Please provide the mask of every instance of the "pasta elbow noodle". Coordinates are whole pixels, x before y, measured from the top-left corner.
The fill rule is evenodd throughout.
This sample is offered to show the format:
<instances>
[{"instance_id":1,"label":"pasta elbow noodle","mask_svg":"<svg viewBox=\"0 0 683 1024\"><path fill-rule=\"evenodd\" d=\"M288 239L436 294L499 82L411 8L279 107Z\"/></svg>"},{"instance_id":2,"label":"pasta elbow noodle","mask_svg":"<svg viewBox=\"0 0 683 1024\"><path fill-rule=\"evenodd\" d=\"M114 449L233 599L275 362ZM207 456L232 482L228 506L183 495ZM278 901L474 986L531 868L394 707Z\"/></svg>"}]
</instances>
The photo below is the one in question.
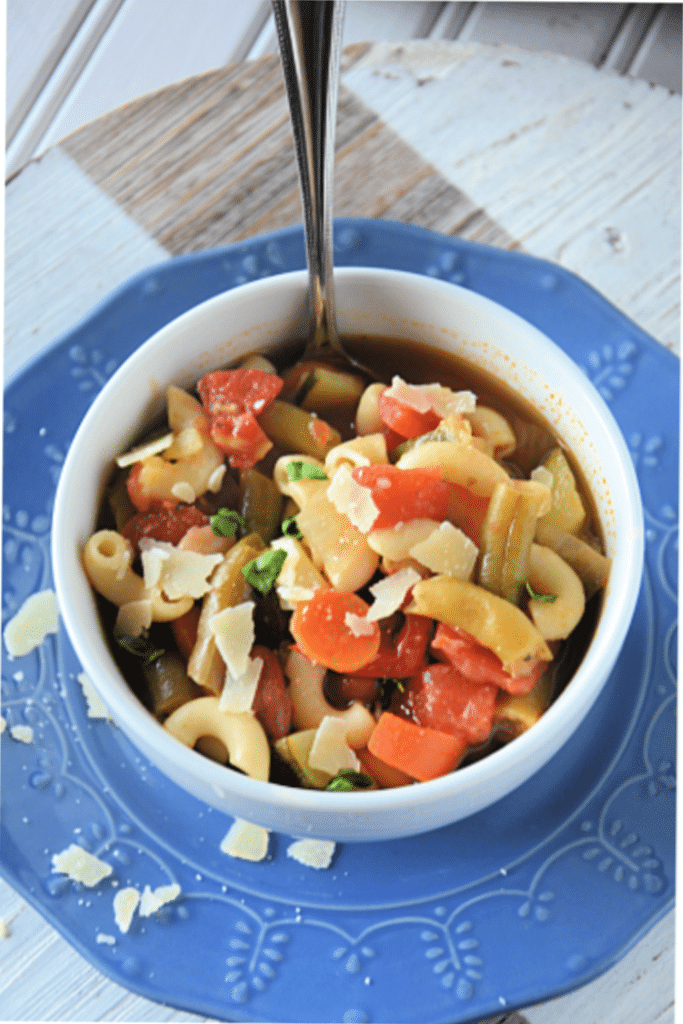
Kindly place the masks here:
<instances>
[{"instance_id":1,"label":"pasta elbow noodle","mask_svg":"<svg viewBox=\"0 0 683 1024\"><path fill-rule=\"evenodd\" d=\"M184 745L192 748L203 737L211 737L222 742L227 749L229 761L233 766L252 778L262 781L268 781L270 769L270 747L264 729L256 718L248 713L235 714L220 710L218 697L206 696L194 699L183 705L171 714L164 723L164 728Z\"/></svg>"},{"instance_id":2,"label":"pasta elbow noodle","mask_svg":"<svg viewBox=\"0 0 683 1024\"><path fill-rule=\"evenodd\" d=\"M111 530L101 530L90 537L85 546L83 553L84 568L92 585L98 593L118 607L140 601L150 600L153 622L171 621L186 613L194 603L192 597L183 597L176 600L167 600L160 592L148 590L141 576L132 569L133 552L130 544L121 534Z\"/></svg>"},{"instance_id":3,"label":"pasta elbow noodle","mask_svg":"<svg viewBox=\"0 0 683 1024\"><path fill-rule=\"evenodd\" d=\"M324 666L312 662L297 650L292 650L289 656L285 668L285 673L289 680L289 694L292 701L292 722L296 730L316 729L327 715L341 720L347 724L346 739L350 747L357 749L365 747L375 724L373 716L362 704L355 702L347 709L338 709L329 704L323 692L323 685L327 670Z\"/></svg>"},{"instance_id":4,"label":"pasta elbow noodle","mask_svg":"<svg viewBox=\"0 0 683 1024\"><path fill-rule=\"evenodd\" d=\"M529 601L529 612L536 627L546 640L558 640L567 638L582 618L585 607L585 597L583 585L577 573L552 549L533 543L531 547L529 570L529 581L532 588L536 593L553 595L555 601L549 602L533 599Z\"/></svg>"},{"instance_id":5,"label":"pasta elbow noodle","mask_svg":"<svg viewBox=\"0 0 683 1024\"><path fill-rule=\"evenodd\" d=\"M447 441L430 441L416 446L401 456L397 464L401 468L419 468L436 469L440 471L443 479L463 487L476 496L489 497L497 484L509 481L509 476L505 469L491 457L473 445Z\"/></svg>"},{"instance_id":6,"label":"pasta elbow noodle","mask_svg":"<svg viewBox=\"0 0 683 1024\"><path fill-rule=\"evenodd\" d=\"M330 478L343 463L353 468L373 464L384 463L388 462L386 439L382 433L372 433L341 443L330 450L325 459L325 470Z\"/></svg>"},{"instance_id":7,"label":"pasta elbow noodle","mask_svg":"<svg viewBox=\"0 0 683 1024\"><path fill-rule=\"evenodd\" d=\"M355 422L356 433L360 436L376 433L381 431L384 425L379 413L379 397L386 385L380 383L373 383L368 386L362 394L357 407Z\"/></svg>"}]
</instances>

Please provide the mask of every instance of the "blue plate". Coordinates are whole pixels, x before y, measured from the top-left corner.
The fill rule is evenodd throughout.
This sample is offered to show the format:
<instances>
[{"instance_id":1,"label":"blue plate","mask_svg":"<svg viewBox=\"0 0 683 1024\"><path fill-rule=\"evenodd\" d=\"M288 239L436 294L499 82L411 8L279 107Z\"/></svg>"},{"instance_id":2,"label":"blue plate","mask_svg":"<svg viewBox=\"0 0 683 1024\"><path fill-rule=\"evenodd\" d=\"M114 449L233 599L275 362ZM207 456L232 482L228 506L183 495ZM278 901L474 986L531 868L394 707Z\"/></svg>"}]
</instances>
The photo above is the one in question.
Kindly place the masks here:
<instances>
[{"instance_id":1,"label":"blue plate","mask_svg":"<svg viewBox=\"0 0 683 1024\"><path fill-rule=\"evenodd\" d=\"M408 840L339 846L328 870L307 869L286 855L291 837L271 835L267 860L257 864L230 859L218 848L232 820L185 794L145 761L109 721L90 719L77 677L81 669L62 630L24 658L2 660L2 698L8 726L31 725L33 742L20 742L6 729L1 741L3 796L1 864L4 877L95 966L115 981L150 999L214 1018L239 1021L412 1022L446 1024L476 1020L552 997L584 983L612 966L672 906L674 895L676 579L677 575L678 361L573 274L540 260L385 221L337 221L334 239L338 264L392 267L440 277L482 293L513 309L551 336L586 372L607 400L625 435L638 472L646 512L646 569L636 614L618 665L585 724L543 771L501 802L456 825ZM9 384L5 392L4 457L3 617L6 622L32 593L52 587L49 556L51 507L61 464L75 430L100 387L131 351L167 321L205 298L246 281L305 266L302 229L290 229L229 247L170 260L134 278ZM114 922L112 896L121 885L155 886L178 882L182 896L121 934ZM52 872L51 856L76 841L113 866L113 873L93 890Z\"/></svg>"}]
</instances>

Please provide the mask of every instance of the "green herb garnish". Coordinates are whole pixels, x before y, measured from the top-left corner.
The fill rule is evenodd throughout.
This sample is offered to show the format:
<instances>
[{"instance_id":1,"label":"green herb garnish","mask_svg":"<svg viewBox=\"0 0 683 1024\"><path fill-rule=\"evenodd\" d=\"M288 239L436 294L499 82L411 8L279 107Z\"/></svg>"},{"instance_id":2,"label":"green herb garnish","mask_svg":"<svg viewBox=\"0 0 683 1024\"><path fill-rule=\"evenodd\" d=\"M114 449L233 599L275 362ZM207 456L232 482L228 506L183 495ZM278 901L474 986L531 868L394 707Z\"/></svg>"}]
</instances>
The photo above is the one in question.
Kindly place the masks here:
<instances>
[{"instance_id":1,"label":"green herb garnish","mask_svg":"<svg viewBox=\"0 0 683 1024\"><path fill-rule=\"evenodd\" d=\"M224 537L233 537L237 532L238 528L245 528L245 520L234 510L224 508L220 508L209 520L211 528L214 534Z\"/></svg>"},{"instance_id":2,"label":"green herb garnish","mask_svg":"<svg viewBox=\"0 0 683 1024\"><path fill-rule=\"evenodd\" d=\"M271 549L260 554L245 565L242 571L248 582L255 588L265 595L271 590L283 566L287 556L286 550L278 549Z\"/></svg>"},{"instance_id":3,"label":"green herb garnish","mask_svg":"<svg viewBox=\"0 0 683 1024\"><path fill-rule=\"evenodd\" d=\"M551 604L557 600L557 595L549 594L540 594L535 592L528 581L526 583L526 588L531 598L540 602Z\"/></svg>"},{"instance_id":4,"label":"green herb garnish","mask_svg":"<svg viewBox=\"0 0 683 1024\"><path fill-rule=\"evenodd\" d=\"M120 646L130 654L142 659L144 664L149 664L165 653L164 649L159 648L151 642L146 635L133 636L120 634L115 634L115 637Z\"/></svg>"},{"instance_id":5,"label":"green herb garnish","mask_svg":"<svg viewBox=\"0 0 683 1024\"><path fill-rule=\"evenodd\" d=\"M296 539L303 539L303 534L299 527L295 517L289 517L282 522L282 533L284 536Z\"/></svg>"},{"instance_id":6,"label":"green herb garnish","mask_svg":"<svg viewBox=\"0 0 683 1024\"><path fill-rule=\"evenodd\" d=\"M298 481L303 479L316 480L327 480L328 476L323 469L311 463L304 460L292 460L286 465L287 474L290 481Z\"/></svg>"},{"instance_id":7,"label":"green herb garnish","mask_svg":"<svg viewBox=\"0 0 683 1024\"><path fill-rule=\"evenodd\" d=\"M367 774L350 769L341 769L325 788L329 791L348 792L356 790L370 789L373 785L375 781Z\"/></svg>"}]
</instances>

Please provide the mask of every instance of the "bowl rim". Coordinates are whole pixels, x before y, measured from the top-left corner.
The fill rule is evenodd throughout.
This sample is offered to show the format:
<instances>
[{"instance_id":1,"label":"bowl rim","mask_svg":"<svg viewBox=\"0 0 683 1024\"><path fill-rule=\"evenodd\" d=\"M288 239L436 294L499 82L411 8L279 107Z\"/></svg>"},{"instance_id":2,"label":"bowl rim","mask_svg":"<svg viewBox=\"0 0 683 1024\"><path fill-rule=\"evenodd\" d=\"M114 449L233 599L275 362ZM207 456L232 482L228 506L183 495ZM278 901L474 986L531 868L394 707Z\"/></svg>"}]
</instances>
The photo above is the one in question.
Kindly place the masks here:
<instances>
[{"instance_id":1,"label":"bowl rim","mask_svg":"<svg viewBox=\"0 0 683 1024\"><path fill-rule=\"evenodd\" d=\"M202 778L213 790L271 806L287 804L287 812L330 814L353 811L355 816L375 815L379 810L396 811L420 804L440 802L444 797L485 785L514 754L517 760L555 738L566 727L564 691L532 729L479 761L427 783L364 793L336 793L275 785L232 772L177 742L138 700L121 675L100 633L101 650L91 643L79 624L72 586L78 571L84 578L79 561L64 542L76 540L68 525L68 486L80 452L107 401L136 371L136 366L168 342L179 330L239 297L257 302L260 291L303 289L309 284L307 271L291 271L277 276L250 282L214 296L189 309L158 330L127 358L93 401L74 436L61 473L54 504L52 531L52 567L61 613L72 647L115 720L146 751L153 748L165 762L171 760L179 771ZM458 295L474 308L503 317L537 338L581 385L604 426L613 450L612 470L618 469L629 497L628 544L614 555L629 586L615 586L613 579L594 634L570 685L579 680L572 693L582 688L583 709L579 709L579 722L594 702L624 642L638 598L643 564L643 514L636 474L625 441L607 405L592 384L563 350L533 325L499 303L459 285L411 272L377 268L347 267L334 271L339 280L352 282L359 277L370 282L409 280L439 293ZM605 621L610 628L609 636L604 635Z\"/></svg>"}]
</instances>

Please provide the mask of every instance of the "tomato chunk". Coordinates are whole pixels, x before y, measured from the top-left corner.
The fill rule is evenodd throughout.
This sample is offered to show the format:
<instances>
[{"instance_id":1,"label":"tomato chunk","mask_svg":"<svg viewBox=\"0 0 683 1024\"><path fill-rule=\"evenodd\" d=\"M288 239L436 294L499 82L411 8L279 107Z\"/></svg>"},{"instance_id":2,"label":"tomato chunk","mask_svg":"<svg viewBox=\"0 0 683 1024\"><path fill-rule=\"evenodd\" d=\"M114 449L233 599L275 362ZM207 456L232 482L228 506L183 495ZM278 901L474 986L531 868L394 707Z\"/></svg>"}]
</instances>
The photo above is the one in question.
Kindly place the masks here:
<instances>
[{"instance_id":1,"label":"tomato chunk","mask_svg":"<svg viewBox=\"0 0 683 1024\"><path fill-rule=\"evenodd\" d=\"M392 711L426 728L435 729L442 732L464 736L469 744L478 744L486 741L491 733L493 713L498 687L491 684L473 682L451 665L434 664L428 666L396 690L391 705Z\"/></svg>"},{"instance_id":2,"label":"tomato chunk","mask_svg":"<svg viewBox=\"0 0 683 1024\"><path fill-rule=\"evenodd\" d=\"M292 709L292 702L287 689L282 669L275 653L263 645L255 645L252 649L252 656L264 660L252 706L253 713L263 727L272 743L289 733L291 725Z\"/></svg>"},{"instance_id":3,"label":"tomato chunk","mask_svg":"<svg viewBox=\"0 0 683 1024\"><path fill-rule=\"evenodd\" d=\"M273 446L257 421L258 417L281 391L284 382L278 376L256 369L237 369L214 372L206 375L198 382L197 389L205 409L210 419L210 435L215 444L226 453L231 466L236 469L247 469L253 467Z\"/></svg>"},{"instance_id":4,"label":"tomato chunk","mask_svg":"<svg viewBox=\"0 0 683 1024\"><path fill-rule=\"evenodd\" d=\"M280 377L258 369L239 369L215 371L202 377L196 386L204 407L209 416L227 415L232 416L248 411L255 415L260 414L281 391L284 382Z\"/></svg>"},{"instance_id":5,"label":"tomato chunk","mask_svg":"<svg viewBox=\"0 0 683 1024\"><path fill-rule=\"evenodd\" d=\"M385 390L379 394L378 405L379 416L384 424L404 439L412 439L435 429L441 421L440 417L432 410L421 412L414 409L390 395Z\"/></svg>"},{"instance_id":6,"label":"tomato chunk","mask_svg":"<svg viewBox=\"0 0 683 1024\"><path fill-rule=\"evenodd\" d=\"M409 613L405 617L405 622L397 637L393 640L386 629L381 629L380 647L376 657L355 672L349 674L364 677L389 678L403 679L415 675L426 663L427 647L433 631L433 619Z\"/></svg>"},{"instance_id":7,"label":"tomato chunk","mask_svg":"<svg viewBox=\"0 0 683 1024\"><path fill-rule=\"evenodd\" d=\"M380 643L380 629L376 622L364 622L362 627L357 625L356 619L366 617L369 606L356 594L322 589L317 591L311 599L298 602L290 621L290 630L300 650L311 660L341 674L356 670L374 658L378 651Z\"/></svg>"},{"instance_id":8,"label":"tomato chunk","mask_svg":"<svg viewBox=\"0 0 683 1024\"><path fill-rule=\"evenodd\" d=\"M548 661L537 661L526 674L514 676L503 669L502 662L493 651L477 642L474 637L462 630L439 623L430 647L436 657L456 667L460 673L472 681L479 684L491 683L514 695L525 695L530 692L548 667Z\"/></svg>"},{"instance_id":9,"label":"tomato chunk","mask_svg":"<svg viewBox=\"0 0 683 1024\"><path fill-rule=\"evenodd\" d=\"M134 549L138 551L141 538L146 537L177 545L190 528L197 526L206 526L210 518L194 505L180 505L174 508L161 508L139 511L126 523L121 532L130 542Z\"/></svg>"},{"instance_id":10,"label":"tomato chunk","mask_svg":"<svg viewBox=\"0 0 683 1024\"><path fill-rule=\"evenodd\" d=\"M370 489L372 498L379 511L372 528L377 529L391 528L399 523L421 518L444 521L451 495L450 485L441 479L440 471L429 469L402 469L392 464L377 464L355 468L352 472L353 480Z\"/></svg>"},{"instance_id":11,"label":"tomato chunk","mask_svg":"<svg viewBox=\"0 0 683 1024\"><path fill-rule=\"evenodd\" d=\"M419 781L428 781L452 771L459 763L467 749L467 740L461 735L452 735L421 726L388 712L383 712L370 738L367 749L380 760Z\"/></svg>"}]
</instances>

